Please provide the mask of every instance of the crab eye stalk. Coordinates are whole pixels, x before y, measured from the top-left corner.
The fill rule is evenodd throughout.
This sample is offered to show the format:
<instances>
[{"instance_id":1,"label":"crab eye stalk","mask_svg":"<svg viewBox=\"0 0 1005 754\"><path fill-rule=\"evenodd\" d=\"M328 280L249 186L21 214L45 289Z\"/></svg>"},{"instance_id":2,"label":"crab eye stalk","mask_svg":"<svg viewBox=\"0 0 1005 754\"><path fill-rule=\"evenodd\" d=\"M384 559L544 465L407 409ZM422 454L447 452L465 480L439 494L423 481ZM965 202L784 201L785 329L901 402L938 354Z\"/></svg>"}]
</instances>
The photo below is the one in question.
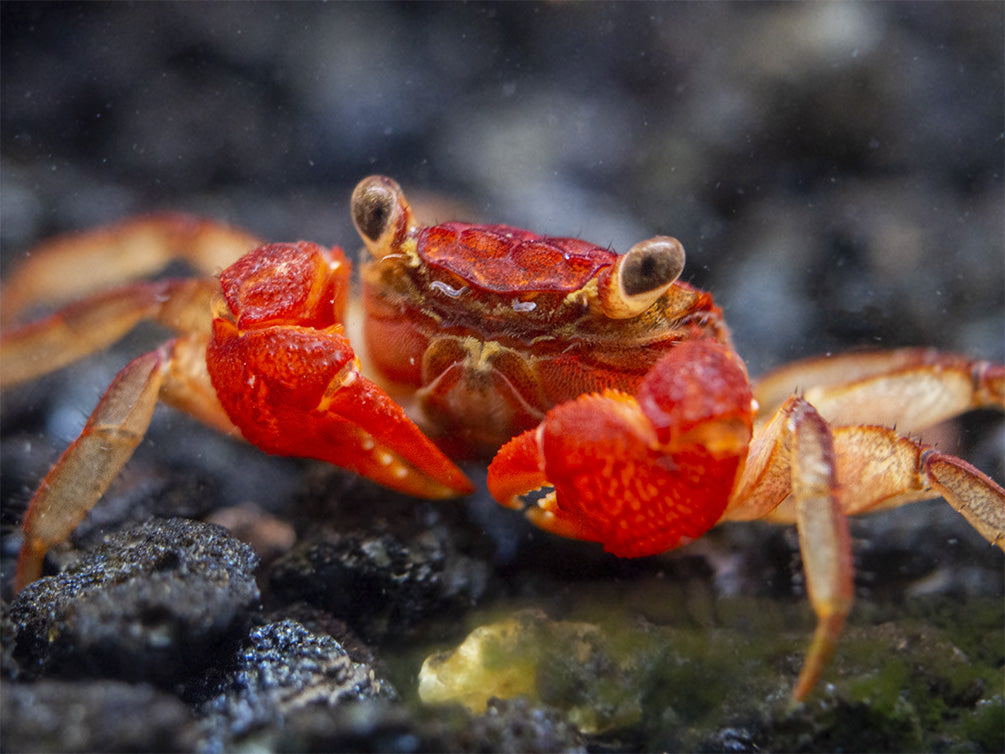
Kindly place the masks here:
<instances>
[{"instance_id":1,"label":"crab eye stalk","mask_svg":"<svg viewBox=\"0 0 1005 754\"><path fill-rule=\"evenodd\" d=\"M359 183L352 194L351 203L351 213L357 230L368 248L374 256L381 257L388 253L394 242L400 240L415 221L410 207L399 185L392 179L382 176L370 176Z\"/></svg>"},{"instance_id":2,"label":"crab eye stalk","mask_svg":"<svg viewBox=\"0 0 1005 754\"><path fill-rule=\"evenodd\" d=\"M684 248L676 238L660 236L638 243L621 256L607 274L603 274L597 283L602 311L609 317L620 319L637 316L647 309L669 289L683 271L685 260Z\"/></svg>"}]
</instances>

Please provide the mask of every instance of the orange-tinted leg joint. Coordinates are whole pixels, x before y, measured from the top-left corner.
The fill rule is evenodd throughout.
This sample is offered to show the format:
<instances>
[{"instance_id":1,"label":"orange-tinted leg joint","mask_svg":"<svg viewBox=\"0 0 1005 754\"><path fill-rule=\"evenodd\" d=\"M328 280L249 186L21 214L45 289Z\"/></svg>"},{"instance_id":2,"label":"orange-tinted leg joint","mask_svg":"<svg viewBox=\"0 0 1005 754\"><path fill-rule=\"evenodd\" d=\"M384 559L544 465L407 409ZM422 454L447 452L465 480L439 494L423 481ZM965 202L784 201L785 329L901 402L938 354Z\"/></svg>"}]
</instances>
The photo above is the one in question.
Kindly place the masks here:
<instances>
[{"instance_id":1,"label":"orange-tinted leg joint","mask_svg":"<svg viewBox=\"0 0 1005 754\"><path fill-rule=\"evenodd\" d=\"M41 575L44 558L47 551L47 546L39 540L30 538L26 536L18 557L14 586L14 594L18 593L27 585L38 579Z\"/></svg>"}]
</instances>

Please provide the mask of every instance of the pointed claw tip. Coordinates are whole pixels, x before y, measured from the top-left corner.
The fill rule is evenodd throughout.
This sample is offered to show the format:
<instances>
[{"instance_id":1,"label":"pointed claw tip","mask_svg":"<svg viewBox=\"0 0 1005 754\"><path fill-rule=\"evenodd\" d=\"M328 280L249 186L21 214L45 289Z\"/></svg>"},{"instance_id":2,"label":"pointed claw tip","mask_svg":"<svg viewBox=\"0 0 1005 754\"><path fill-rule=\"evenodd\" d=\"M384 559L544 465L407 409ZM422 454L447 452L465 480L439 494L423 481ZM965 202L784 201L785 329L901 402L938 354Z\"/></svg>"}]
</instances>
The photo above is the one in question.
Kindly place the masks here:
<instances>
[{"instance_id":1,"label":"pointed claw tip","mask_svg":"<svg viewBox=\"0 0 1005 754\"><path fill-rule=\"evenodd\" d=\"M540 427L525 432L513 438L500 449L489 466L487 478L487 486L494 499L505 507L518 510L525 508L521 497L548 484L542 469L542 456L540 446Z\"/></svg>"}]
</instances>

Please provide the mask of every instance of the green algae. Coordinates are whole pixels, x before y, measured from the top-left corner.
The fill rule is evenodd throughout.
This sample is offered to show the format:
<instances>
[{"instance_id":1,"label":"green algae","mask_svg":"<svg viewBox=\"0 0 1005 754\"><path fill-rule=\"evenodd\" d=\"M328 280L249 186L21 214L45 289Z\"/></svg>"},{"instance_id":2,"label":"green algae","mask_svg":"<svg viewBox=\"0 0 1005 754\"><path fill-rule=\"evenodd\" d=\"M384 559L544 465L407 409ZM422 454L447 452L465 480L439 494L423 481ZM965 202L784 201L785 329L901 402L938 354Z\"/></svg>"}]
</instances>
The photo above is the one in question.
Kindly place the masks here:
<instances>
[{"instance_id":1,"label":"green algae","mask_svg":"<svg viewBox=\"0 0 1005 754\"><path fill-rule=\"evenodd\" d=\"M478 627L453 651L435 653L426 659L419 674L419 695L426 703L456 703L465 706L474 714L482 714L493 698L524 698L564 711L582 732L591 733L632 725L638 722L641 714L637 658L630 653L613 651L606 633L596 625L580 622L551 620L542 611L526 610L515 613L508 619Z\"/></svg>"},{"instance_id":2,"label":"green algae","mask_svg":"<svg viewBox=\"0 0 1005 754\"><path fill-rule=\"evenodd\" d=\"M624 608L584 600L564 622L515 612L509 620L523 626L487 654L477 682L492 696L492 674L520 662L524 683L517 695L532 703L560 711L585 732L614 748L713 750L731 747L802 751L849 750L904 751L908 750L1005 751L1002 658L1002 602L994 598L968 599L964 604L943 598L912 599L901 605L866 605L851 620L820 685L803 704L794 705L789 697L809 640L813 618L805 603L741 599L716 600L712 610L681 611L670 624L657 625ZM454 699L462 703L466 690Z\"/></svg>"}]
</instances>

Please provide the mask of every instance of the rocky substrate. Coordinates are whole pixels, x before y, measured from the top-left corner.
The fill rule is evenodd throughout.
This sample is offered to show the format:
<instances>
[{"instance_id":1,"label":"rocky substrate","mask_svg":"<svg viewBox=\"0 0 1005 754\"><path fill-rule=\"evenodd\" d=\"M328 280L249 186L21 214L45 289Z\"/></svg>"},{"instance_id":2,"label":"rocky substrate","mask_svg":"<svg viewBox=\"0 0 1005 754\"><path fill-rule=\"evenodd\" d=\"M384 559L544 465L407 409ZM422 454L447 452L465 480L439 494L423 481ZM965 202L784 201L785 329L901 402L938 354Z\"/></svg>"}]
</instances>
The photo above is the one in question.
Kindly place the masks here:
<instances>
[{"instance_id":1,"label":"rocky substrate","mask_svg":"<svg viewBox=\"0 0 1005 754\"><path fill-rule=\"evenodd\" d=\"M484 538L470 520L489 515L474 505L417 503L392 496L381 506L371 500L346 510L347 530L317 524L284 554L265 561L221 526L185 519L155 519L110 533L88 549L61 552L61 570L30 585L3 607L3 751L410 751L763 750L767 747L818 752L851 742L861 750L910 748L997 750L1002 736L1001 600L971 594L964 621L950 583L907 601L894 616L888 603L861 600L823 684L806 703L793 708L788 699L811 630L809 608L791 596L794 544L783 532L767 526L731 527L691 555L620 562L591 548L523 530L526 558L501 562L502 542ZM968 579L970 591L995 591L990 563ZM932 578L922 563L914 583L920 592ZM354 490L365 498L384 494L365 484ZM370 530L353 526L365 509L371 520ZM320 475L340 487L341 474Z\"/></svg>"}]
</instances>

